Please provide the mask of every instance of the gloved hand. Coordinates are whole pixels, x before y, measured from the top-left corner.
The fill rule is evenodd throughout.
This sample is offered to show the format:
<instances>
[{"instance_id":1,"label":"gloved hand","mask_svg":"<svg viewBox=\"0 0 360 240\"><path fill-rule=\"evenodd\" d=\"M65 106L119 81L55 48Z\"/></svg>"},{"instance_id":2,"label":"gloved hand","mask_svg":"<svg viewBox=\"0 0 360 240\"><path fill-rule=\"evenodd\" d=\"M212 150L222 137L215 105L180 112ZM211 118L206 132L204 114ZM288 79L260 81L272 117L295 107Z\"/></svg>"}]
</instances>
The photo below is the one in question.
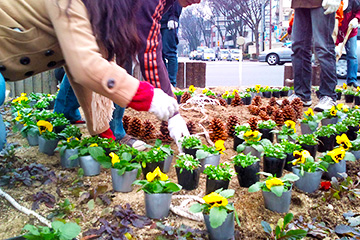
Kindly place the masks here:
<instances>
[{"instance_id":1,"label":"gloved hand","mask_svg":"<svg viewBox=\"0 0 360 240\"><path fill-rule=\"evenodd\" d=\"M178 22L177 22L173 20L169 20L167 26L169 30L176 29L178 26Z\"/></svg>"},{"instance_id":2,"label":"gloved hand","mask_svg":"<svg viewBox=\"0 0 360 240\"><path fill-rule=\"evenodd\" d=\"M342 0L323 0L322 2L322 6L325 10L324 14L326 15L336 12L340 5L341 1Z\"/></svg>"},{"instance_id":3,"label":"gloved hand","mask_svg":"<svg viewBox=\"0 0 360 240\"><path fill-rule=\"evenodd\" d=\"M358 26L358 20L359 19L356 18L352 19L349 23L349 28L356 29Z\"/></svg>"},{"instance_id":4,"label":"gloved hand","mask_svg":"<svg viewBox=\"0 0 360 240\"><path fill-rule=\"evenodd\" d=\"M178 114L168 120L168 128L170 137L174 139L178 147L180 153L182 153L182 149L181 144L179 141L182 137L190 135L188 129L184 120L181 116L182 115Z\"/></svg>"},{"instance_id":5,"label":"gloved hand","mask_svg":"<svg viewBox=\"0 0 360 240\"><path fill-rule=\"evenodd\" d=\"M288 35L291 35L292 33L292 26L289 26L287 30Z\"/></svg>"},{"instance_id":6,"label":"gloved hand","mask_svg":"<svg viewBox=\"0 0 360 240\"><path fill-rule=\"evenodd\" d=\"M335 46L335 52L336 60L340 55L340 47L339 46Z\"/></svg>"},{"instance_id":7,"label":"gloved hand","mask_svg":"<svg viewBox=\"0 0 360 240\"><path fill-rule=\"evenodd\" d=\"M174 115L178 110L178 104L176 100L165 93L161 89L157 88L154 89L154 94L150 107L149 112L154 113L157 117L159 119L164 121L168 121L168 119Z\"/></svg>"}]
</instances>

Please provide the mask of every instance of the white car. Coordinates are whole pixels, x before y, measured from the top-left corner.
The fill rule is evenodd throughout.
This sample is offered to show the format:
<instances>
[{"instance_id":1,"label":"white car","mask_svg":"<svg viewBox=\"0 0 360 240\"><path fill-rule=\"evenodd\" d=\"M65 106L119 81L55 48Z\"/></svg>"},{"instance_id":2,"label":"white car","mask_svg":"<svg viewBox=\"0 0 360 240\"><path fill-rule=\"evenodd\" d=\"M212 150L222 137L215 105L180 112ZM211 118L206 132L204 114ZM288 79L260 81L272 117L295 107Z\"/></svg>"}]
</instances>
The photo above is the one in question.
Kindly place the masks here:
<instances>
[{"instance_id":1,"label":"white car","mask_svg":"<svg viewBox=\"0 0 360 240\"><path fill-rule=\"evenodd\" d=\"M230 61L234 60L239 61L240 61L240 50L238 49L231 49L230 52Z\"/></svg>"},{"instance_id":2,"label":"white car","mask_svg":"<svg viewBox=\"0 0 360 240\"><path fill-rule=\"evenodd\" d=\"M193 51L191 51L189 55L189 59L191 60L195 60L197 53L197 51L195 50Z\"/></svg>"},{"instance_id":3,"label":"white car","mask_svg":"<svg viewBox=\"0 0 360 240\"><path fill-rule=\"evenodd\" d=\"M207 48L209 49L204 49L202 57L202 60L207 61L215 61L216 59L215 51L213 49Z\"/></svg>"},{"instance_id":4,"label":"white car","mask_svg":"<svg viewBox=\"0 0 360 240\"><path fill-rule=\"evenodd\" d=\"M226 60L228 59L230 54L229 50L225 49L221 49L218 55L218 60Z\"/></svg>"}]
</instances>

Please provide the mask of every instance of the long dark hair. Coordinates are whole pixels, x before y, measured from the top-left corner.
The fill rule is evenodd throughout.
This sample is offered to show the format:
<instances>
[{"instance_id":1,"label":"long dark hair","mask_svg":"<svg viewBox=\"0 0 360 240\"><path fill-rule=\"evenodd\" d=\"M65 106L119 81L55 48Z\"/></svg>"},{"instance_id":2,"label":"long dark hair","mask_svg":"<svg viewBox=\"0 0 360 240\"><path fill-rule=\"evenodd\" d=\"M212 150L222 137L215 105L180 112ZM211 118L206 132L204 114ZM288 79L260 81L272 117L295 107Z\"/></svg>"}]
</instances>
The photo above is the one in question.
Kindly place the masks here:
<instances>
[{"instance_id":1,"label":"long dark hair","mask_svg":"<svg viewBox=\"0 0 360 240\"><path fill-rule=\"evenodd\" d=\"M97 40L107 51L107 60L113 60L116 56L116 62L122 66L128 58L134 58L139 48L140 42L137 32L135 20L135 16L138 5L138 0L82 0L88 11L93 31ZM71 3L71 0L69 0L69 7Z\"/></svg>"}]
</instances>

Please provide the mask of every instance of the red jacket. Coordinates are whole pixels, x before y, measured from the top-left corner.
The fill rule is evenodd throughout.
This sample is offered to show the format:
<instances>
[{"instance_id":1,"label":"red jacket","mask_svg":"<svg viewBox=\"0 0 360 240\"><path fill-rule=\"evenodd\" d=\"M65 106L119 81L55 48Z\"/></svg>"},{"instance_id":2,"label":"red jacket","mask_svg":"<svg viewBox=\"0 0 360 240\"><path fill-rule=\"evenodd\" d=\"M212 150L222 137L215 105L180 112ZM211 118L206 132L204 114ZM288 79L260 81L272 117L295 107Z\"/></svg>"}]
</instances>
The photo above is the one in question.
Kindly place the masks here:
<instances>
[{"instance_id":1,"label":"red jacket","mask_svg":"<svg viewBox=\"0 0 360 240\"><path fill-rule=\"evenodd\" d=\"M349 26L349 22L356 17L359 21L360 19L360 2L357 0L349 0L349 2L348 6L344 12L343 13L343 20L341 21L341 25L339 24L338 34L337 36L336 45L342 42L343 42L344 38L346 35ZM358 32L358 31L357 27L350 32L349 38L356 36Z\"/></svg>"}]
</instances>

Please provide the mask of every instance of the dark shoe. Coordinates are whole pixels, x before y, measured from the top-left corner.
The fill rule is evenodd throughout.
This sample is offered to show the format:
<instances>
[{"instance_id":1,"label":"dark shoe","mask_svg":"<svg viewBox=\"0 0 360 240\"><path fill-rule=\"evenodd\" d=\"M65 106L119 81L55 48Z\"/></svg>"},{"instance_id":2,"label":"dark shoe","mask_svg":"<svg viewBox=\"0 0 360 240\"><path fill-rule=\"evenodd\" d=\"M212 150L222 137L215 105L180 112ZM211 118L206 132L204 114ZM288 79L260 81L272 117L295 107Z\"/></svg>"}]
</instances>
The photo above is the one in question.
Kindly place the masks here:
<instances>
[{"instance_id":1,"label":"dark shoe","mask_svg":"<svg viewBox=\"0 0 360 240\"><path fill-rule=\"evenodd\" d=\"M83 119L79 119L81 120L71 121L69 122L72 124L84 124L87 122Z\"/></svg>"},{"instance_id":2,"label":"dark shoe","mask_svg":"<svg viewBox=\"0 0 360 240\"><path fill-rule=\"evenodd\" d=\"M356 88L360 86L358 83L359 82L352 82L348 84L348 86L352 86L352 87Z\"/></svg>"},{"instance_id":3,"label":"dark shoe","mask_svg":"<svg viewBox=\"0 0 360 240\"><path fill-rule=\"evenodd\" d=\"M115 140L121 144L125 144L136 149L140 151L144 151L146 148L146 143L138 139L127 134L121 139L120 139Z\"/></svg>"}]
</instances>

